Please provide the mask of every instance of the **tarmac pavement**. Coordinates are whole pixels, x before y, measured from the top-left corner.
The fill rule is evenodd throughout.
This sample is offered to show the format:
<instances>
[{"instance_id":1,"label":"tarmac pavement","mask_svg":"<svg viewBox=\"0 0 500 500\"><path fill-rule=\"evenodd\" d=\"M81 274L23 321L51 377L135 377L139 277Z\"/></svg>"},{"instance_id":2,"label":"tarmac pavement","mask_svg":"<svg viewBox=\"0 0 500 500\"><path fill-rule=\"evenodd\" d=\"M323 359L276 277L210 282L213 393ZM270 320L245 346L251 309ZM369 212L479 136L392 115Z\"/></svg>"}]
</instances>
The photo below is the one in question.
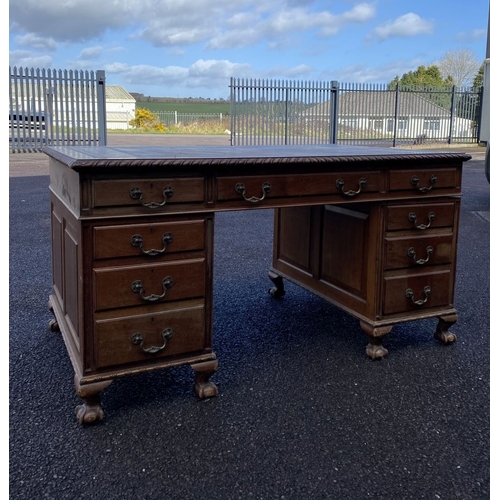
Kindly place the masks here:
<instances>
[{"instance_id":1,"label":"tarmac pavement","mask_svg":"<svg viewBox=\"0 0 500 500\"><path fill-rule=\"evenodd\" d=\"M214 349L219 361L219 370L212 378L221 391L216 399L200 400L193 394L193 371L187 366L117 379L101 395L106 419L94 426L79 426L73 410L80 401L74 392L72 367L61 336L49 330L47 300L51 289L50 218L48 159L43 153L17 153L9 155L9 308L9 429L10 435L9 498L13 500L198 500L249 499L278 500L373 500L480 500L490 498L490 187L484 175L484 152L470 148L473 159L464 165L455 302L459 317L452 330L459 339L447 347L434 340L435 319L396 325L384 341L390 355L375 363L364 355L366 341L357 321L333 305L288 282L283 300L271 299L266 290L272 285L266 275L271 264L273 214L271 210L217 213L215 228L214 288ZM144 144L228 144L228 136L120 136L109 134L109 145L140 141Z\"/></svg>"}]
</instances>

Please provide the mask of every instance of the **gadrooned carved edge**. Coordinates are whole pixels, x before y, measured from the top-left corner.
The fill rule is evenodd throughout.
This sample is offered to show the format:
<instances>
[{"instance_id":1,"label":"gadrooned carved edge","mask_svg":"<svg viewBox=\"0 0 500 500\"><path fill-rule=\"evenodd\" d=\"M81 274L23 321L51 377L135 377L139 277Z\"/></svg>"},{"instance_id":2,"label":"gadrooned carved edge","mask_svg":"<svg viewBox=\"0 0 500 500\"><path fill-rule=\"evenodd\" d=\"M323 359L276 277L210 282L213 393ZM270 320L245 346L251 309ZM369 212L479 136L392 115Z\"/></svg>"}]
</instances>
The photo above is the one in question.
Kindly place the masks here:
<instances>
[{"instance_id":1,"label":"gadrooned carved edge","mask_svg":"<svg viewBox=\"0 0 500 500\"><path fill-rule=\"evenodd\" d=\"M254 165L307 163L316 164L324 163L381 162L406 161L417 163L422 162L456 160L467 161L472 158L469 154L461 153L433 153L419 154L363 155L351 156L347 155L329 156L315 156L263 157L187 158L112 158L102 159L96 158L74 159L57 150L43 151L50 156L74 169L82 168L131 167L196 167Z\"/></svg>"}]
</instances>

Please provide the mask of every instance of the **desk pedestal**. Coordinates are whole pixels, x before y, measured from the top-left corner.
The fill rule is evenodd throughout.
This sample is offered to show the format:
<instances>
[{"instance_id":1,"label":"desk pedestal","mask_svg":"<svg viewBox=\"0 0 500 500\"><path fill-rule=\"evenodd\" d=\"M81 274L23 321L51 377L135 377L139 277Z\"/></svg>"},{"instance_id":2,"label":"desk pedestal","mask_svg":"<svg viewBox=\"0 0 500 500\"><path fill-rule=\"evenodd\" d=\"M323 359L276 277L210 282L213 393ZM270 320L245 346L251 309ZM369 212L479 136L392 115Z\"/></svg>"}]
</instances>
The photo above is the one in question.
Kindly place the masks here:
<instances>
[{"instance_id":1,"label":"desk pedestal","mask_svg":"<svg viewBox=\"0 0 500 500\"><path fill-rule=\"evenodd\" d=\"M283 208L275 211L275 225L273 267L269 275L275 286L269 291L274 297L282 297L285 291L282 279L284 277L333 303L359 319L362 330L368 335L367 355L375 359L386 355L387 351L382 345L382 337L391 331L392 325L402 322L433 317L439 317L435 338L445 343L452 343L456 337L447 330L458 318L453 306L456 259L456 247L460 202L459 198L437 198L430 201L419 201Z\"/></svg>"}]
</instances>

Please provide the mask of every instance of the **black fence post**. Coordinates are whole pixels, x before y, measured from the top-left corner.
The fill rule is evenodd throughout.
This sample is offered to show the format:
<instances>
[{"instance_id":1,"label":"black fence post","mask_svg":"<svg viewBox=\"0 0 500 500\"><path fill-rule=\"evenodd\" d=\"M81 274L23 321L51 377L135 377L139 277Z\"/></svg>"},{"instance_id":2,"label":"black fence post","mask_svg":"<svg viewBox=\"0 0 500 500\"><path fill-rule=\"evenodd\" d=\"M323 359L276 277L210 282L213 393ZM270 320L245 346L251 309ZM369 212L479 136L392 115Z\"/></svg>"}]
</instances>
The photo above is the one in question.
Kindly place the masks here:
<instances>
[{"instance_id":1,"label":"black fence post","mask_svg":"<svg viewBox=\"0 0 500 500\"><path fill-rule=\"evenodd\" d=\"M338 111L339 89L339 81L331 81L330 90L330 127L329 140L330 144L337 144L338 124Z\"/></svg>"},{"instance_id":2,"label":"black fence post","mask_svg":"<svg viewBox=\"0 0 500 500\"><path fill-rule=\"evenodd\" d=\"M107 145L107 135L106 112L106 101L105 78L105 70L98 70L96 74L98 86L97 87L98 126L99 140L99 145L103 146Z\"/></svg>"},{"instance_id":3,"label":"black fence post","mask_svg":"<svg viewBox=\"0 0 500 500\"><path fill-rule=\"evenodd\" d=\"M399 83L400 82L396 83L395 96L395 106L394 125L393 146L394 147L396 146L397 140L398 121L399 109Z\"/></svg>"},{"instance_id":4,"label":"black fence post","mask_svg":"<svg viewBox=\"0 0 500 500\"><path fill-rule=\"evenodd\" d=\"M452 91L450 119L450 127L449 132L448 143L451 144L453 139L452 139L455 110L455 104L456 86L454 85L453 84Z\"/></svg>"}]
</instances>

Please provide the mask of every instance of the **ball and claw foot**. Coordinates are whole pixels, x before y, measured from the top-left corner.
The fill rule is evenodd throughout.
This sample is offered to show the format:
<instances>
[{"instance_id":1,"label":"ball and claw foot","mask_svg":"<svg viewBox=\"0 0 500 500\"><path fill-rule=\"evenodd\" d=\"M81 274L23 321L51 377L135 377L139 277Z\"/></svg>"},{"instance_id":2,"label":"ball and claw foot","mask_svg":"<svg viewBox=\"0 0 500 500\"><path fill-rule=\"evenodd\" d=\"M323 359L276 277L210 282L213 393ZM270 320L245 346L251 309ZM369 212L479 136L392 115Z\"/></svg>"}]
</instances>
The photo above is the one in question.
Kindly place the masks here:
<instances>
[{"instance_id":1,"label":"ball and claw foot","mask_svg":"<svg viewBox=\"0 0 500 500\"><path fill-rule=\"evenodd\" d=\"M58 323L56 319L55 318L50 320L49 319L48 326L49 330L53 332L60 332L60 328ZM48 304L48 308L51 313L55 316L54 314L54 310L52 306L51 300L49 298Z\"/></svg>"},{"instance_id":2,"label":"ball and claw foot","mask_svg":"<svg viewBox=\"0 0 500 500\"><path fill-rule=\"evenodd\" d=\"M53 332L60 332L60 328L58 323L57 320L53 319L51 319L48 324L49 330Z\"/></svg>"},{"instance_id":3,"label":"ball and claw foot","mask_svg":"<svg viewBox=\"0 0 500 500\"><path fill-rule=\"evenodd\" d=\"M212 382L207 382L205 383L196 383L194 388L195 392L200 399L204 399L214 397L218 395L218 389L216 385Z\"/></svg>"},{"instance_id":4,"label":"ball and claw foot","mask_svg":"<svg viewBox=\"0 0 500 500\"><path fill-rule=\"evenodd\" d=\"M77 395L83 400L83 404L77 406L75 410L77 420L81 425L88 424L103 420L104 416L104 413L100 405L100 392L110 385L112 381L110 380L83 385L81 385L76 375L75 376L74 382Z\"/></svg>"},{"instance_id":5,"label":"ball and claw foot","mask_svg":"<svg viewBox=\"0 0 500 500\"><path fill-rule=\"evenodd\" d=\"M268 292L273 298L279 298L283 297L286 293L284 289L283 278L279 275L273 271L269 271L268 276L275 286L269 289Z\"/></svg>"},{"instance_id":6,"label":"ball and claw foot","mask_svg":"<svg viewBox=\"0 0 500 500\"><path fill-rule=\"evenodd\" d=\"M192 368L195 372L195 382L194 391L200 399L204 399L214 397L218 395L218 387L212 382L208 380L217 370L219 363L215 360L198 363L191 365Z\"/></svg>"},{"instance_id":7,"label":"ball and claw foot","mask_svg":"<svg viewBox=\"0 0 500 500\"><path fill-rule=\"evenodd\" d=\"M443 318L439 318L437 327L434 336L435 339L446 345L453 343L457 340L457 336L451 332L449 332L449 328L457 321L457 315Z\"/></svg>"},{"instance_id":8,"label":"ball and claw foot","mask_svg":"<svg viewBox=\"0 0 500 500\"><path fill-rule=\"evenodd\" d=\"M82 425L85 424L89 424L94 422L103 420L105 414L99 404L95 404L89 405L85 403L77 406L75 411L78 422Z\"/></svg>"},{"instance_id":9,"label":"ball and claw foot","mask_svg":"<svg viewBox=\"0 0 500 500\"><path fill-rule=\"evenodd\" d=\"M366 348L366 354L372 359L380 359L384 357L388 354L388 350L380 344L377 344L369 343Z\"/></svg>"},{"instance_id":10,"label":"ball and claw foot","mask_svg":"<svg viewBox=\"0 0 500 500\"><path fill-rule=\"evenodd\" d=\"M385 326L374 326L367 323L363 321L360 321L360 325L362 329L367 335L369 339L369 343L366 348L366 352L367 356L374 360L377 359L381 359L388 354L388 350L382 346L382 341L383 337L391 331L392 327L391 325Z\"/></svg>"}]
</instances>

